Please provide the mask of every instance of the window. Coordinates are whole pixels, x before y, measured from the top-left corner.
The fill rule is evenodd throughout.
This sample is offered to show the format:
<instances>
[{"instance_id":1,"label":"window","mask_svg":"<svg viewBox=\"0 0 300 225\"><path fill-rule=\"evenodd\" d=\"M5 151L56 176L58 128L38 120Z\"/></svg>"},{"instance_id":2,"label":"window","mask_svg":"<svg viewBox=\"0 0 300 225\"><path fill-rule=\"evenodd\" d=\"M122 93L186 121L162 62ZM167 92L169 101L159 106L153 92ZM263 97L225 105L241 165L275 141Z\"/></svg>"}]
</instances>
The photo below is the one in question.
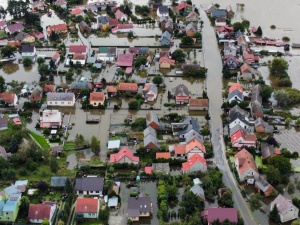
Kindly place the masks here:
<instances>
[{"instance_id":1,"label":"window","mask_svg":"<svg viewBox=\"0 0 300 225\"><path fill-rule=\"evenodd\" d=\"M57 102L54 103L57 104Z\"/></svg>"},{"instance_id":2,"label":"window","mask_svg":"<svg viewBox=\"0 0 300 225\"><path fill-rule=\"evenodd\" d=\"M49 103L52 104L52 102Z\"/></svg>"},{"instance_id":3,"label":"window","mask_svg":"<svg viewBox=\"0 0 300 225\"><path fill-rule=\"evenodd\" d=\"M64 104L64 102L61 102L61 104Z\"/></svg>"},{"instance_id":4,"label":"window","mask_svg":"<svg viewBox=\"0 0 300 225\"><path fill-rule=\"evenodd\" d=\"M68 104L71 104L71 102L68 102Z\"/></svg>"}]
</instances>

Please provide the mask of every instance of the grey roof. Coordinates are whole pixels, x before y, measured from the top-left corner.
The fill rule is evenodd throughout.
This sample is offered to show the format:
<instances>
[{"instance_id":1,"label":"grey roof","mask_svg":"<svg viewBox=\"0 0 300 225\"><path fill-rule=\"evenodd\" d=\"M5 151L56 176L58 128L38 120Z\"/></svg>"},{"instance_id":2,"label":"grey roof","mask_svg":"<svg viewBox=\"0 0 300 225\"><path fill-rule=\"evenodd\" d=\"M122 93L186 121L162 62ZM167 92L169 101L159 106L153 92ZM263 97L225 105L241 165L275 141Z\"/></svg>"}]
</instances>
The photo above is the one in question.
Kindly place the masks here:
<instances>
[{"instance_id":1,"label":"grey roof","mask_svg":"<svg viewBox=\"0 0 300 225\"><path fill-rule=\"evenodd\" d=\"M47 101L72 101L74 98L74 93L70 93L58 92L52 92L47 94Z\"/></svg>"},{"instance_id":2,"label":"grey roof","mask_svg":"<svg viewBox=\"0 0 300 225\"><path fill-rule=\"evenodd\" d=\"M11 186L4 188L4 192L9 196L14 194L18 194L22 192L16 187L18 186L15 185L11 185Z\"/></svg>"},{"instance_id":3,"label":"grey roof","mask_svg":"<svg viewBox=\"0 0 300 225\"><path fill-rule=\"evenodd\" d=\"M6 117L2 116L0 116L0 128L4 128L8 127L8 123Z\"/></svg>"},{"instance_id":4,"label":"grey roof","mask_svg":"<svg viewBox=\"0 0 300 225\"><path fill-rule=\"evenodd\" d=\"M243 93L242 93L237 89L234 90L228 94L228 100L232 99L234 96L237 101L243 100Z\"/></svg>"},{"instance_id":5,"label":"grey roof","mask_svg":"<svg viewBox=\"0 0 300 225\"><path fill-rule=\"evenodd\" d=\"M222 17L226 17L227 13L225 9L215 9L217 10L213 10L211 13L211 17L219 18Z\"/></svg>"},{"instance_id":6,"label":"grey roof","mask_svg":"<svg viewBox=\"0 0 300 225\"><path fill-rule=\"evenodd\" d=\"M274 150L274 146L272 145L270 145L266 143L264 143L261 147L261 151L262 159L265 159L273 155L274 155L275 151Z\"/></svg>"},{"instance_id":7,"label":"grey roof","mask_svg":"<svg viewBox=\"0 0 300 225\"><path fill-rule=\"evenodd\" d=\"M51 181L50 186L53 187L65 187L68 177L64 176L53 176L55 177L51 177Z\"/></svg>"},{"instance_id":8,"label":"grey roof","mask_svg":"<svg viewBox=\"0 0 300 225\"><path fill-rule=\"evenodd\" d=\"M256 93L252 95L251 100L251 104L252 102L256 102L260 103L261 106L262 104L262 99L260 95L258 94L260 93Z\"/></svg>"},{"instance_id":9,"label":"grey roof","mask_svg":"<svg viewBox=\"0 0 300 225\"><path fill-rule=\"evenodd\" d=\"M177 133L177 135L182 135L188 133L192 130L197 131L201 130L200 129L199 123L192 117L187 117L185 120L180 123L173 123L171 124L173 129L180 130Z\"/></svg>"},{"instance_id":10,"label":"grey roof","mask_svg":"<svg viewBox=\"0 0 300 225\"><path fill-rule=\"evenodd\" d=\"M258 187L259 187L260 190L264 192L267 191L268 188L271 187L272 187L262 176L258 176L260 177L255 181L255 185Z\"/></svg>"},{"instance_id":11,"label":"grey roof","mask_svg":"<svg viewBox=\"0 0 300 225\"><path fill-rule=\"evenodd\" d=\"M233 113L237 113L236 112L240 113L240 114L248 117L249 116L249 112L248 112L245 110L241 108L237 105L234 106L234 107L229 110L229 115Z\"/></svg>"},{"instance_id":12,"label":"grey roof","mask_svg":"<svg viewBox=\"0 0 300 225\"><path fill-rule=\"evenodd\" d=\"M168 7L166 6L160 6L159 5L158 10L160 14L165 14L169 12L168 9Z\"/></svg>"},{"instance_id":13,"label":"grey roof","mask_svg":"<svg viewBox=\"0 0 300 225\"><path fill-rule=\"evenodd\" d=\"M89 27L85 21L81 21L78 26L81 28L88 27Z\"/></svg>"},{"instance_id":14,"label":"grey roof","mask_svg":"<svg viewBox=\"0 0 300 225\"><path fill-rule=\"evenodd\" d=\"M93 66L99 69L103 68L102 67L102 64L100 63L94 63Z\"/></svg>"},{"instance_id":15,"label":"grey roof","mask_svg":"<svg viewBox=\"0 0 300 225\"><path fill-rule=\"evenodd\" d=\"M166 174L170 173L170 168L169 163L153 163L152 166L152 171L156 173L158 172L162 173L166 173Z\"/></svg>"},{"instance_id":16,"label":"grey roof","mask_svg":"<svg viewBox=\"0 0 300 225\"><path fill-rule=\"evenodd\" d=\"M169 19L169 21L168 19L165 25L166 29L168 27L171 27L173 30L173 21Z\"/></svg>"},{"instance_id":17,"label":"grey roof","mask_svg":"<svg viewBox=\"0 0 300 225\"><path fill-rule=\"evenodd\" d=\"M247 133L247 130L243 128L240 124L238 124L236 125L230 129L230 136L231 136L239 130L241 130L244 134Z\"/></svg>"},{"instance_id":18,"label":"grey roof","mask_svg":"<svg viewBox=\"0 0 300 225\"><path fill-rule=\"evenodd\" d=\"M97 59L97 57L93 57L89 56L87 60L87 63L95 63Z\"/></svg>"},{"instance_id":19,"label":"grey roof","mask_svg":"<svg viewBox=\"0 0 300 225\"><path fill-rule=\"evenodd\" d=\"M171 40L171 35L166 29L166 31L162 33L160 40L160 41L164 39L164 38L168 40Z\"/></svg>"},{"instance_id":20,"label":"grey roof","mask_svg":"<svg viewBox=\"0 0 300 225\"><path fill-rule=\"evenodd\" d=\"M138 193L139 192L139 188L137 187L130 187L130 192L133 193Z\"/></svg>"},{"instance_id":21,"label":"grey roof","mask_svg":"<svg viewBox=\"0 0 300 225\"><path fill-rule=\"evenodd\" d=\"M84 177L82 178L78 178L76 179L75 190L78 191L103 191L104 179L105 178L97 177Z\"/></svg>"},{"instance_id":22,"label":"grey roof","mask_svg":"<svg viewBox=\"0 0 300 225\"><path fill-rule=\"evenodd\" d=\"M248 118L249 117L246 117L238 112L234 113L231 113L229 116L229 124L233 122L238 119L244 123L249 126L250 124Z\"/></svg>"},{"instance_id":23,"label":"grey roof","mask_svg":"<svg viewBox=\"0 0 300 225\"><path fill-rule=\"evenodd\" d=\"M174 96L189 96L190 94L189 90L188 90L187 86L183 85L185 84L181 84L179 85L173 89L174 91Z\"/></svg>"},{"instance_id":24,"label":"grey roof","mask_svg":"<svg viewBox=\"0 0 300 225\"><path fill-rule=\"evenodd\" d=\"M148 136L149 135L153 135L155 138L157 134L155 129L154 129L150 126L148 126L144 131L144 137Z\"/></svg>"},{"instance_id":25,"label":"grey roof","mask_svg":"<svg viewBox=\"0 0 300 225\"><path fill-rule=\"evenodd\" d=\"M113 198L109 198L108 201L108 207L116 207L118 204L118 197L111 197Z\"/></svg>"},{"instance_id":26,"label":"grey roof","mask_svg":"<svg viewBox=\"0 0 300 225\"><path fill-rule=\"evenodd\" d=\"M146 123L147 127L151 122L155 122L158 126L160 124L158 118L157 114L151 111L152 112L149 112L146 116Z\"/></svg>"},{"instance_id":27,"label":"grey roof","mask_svg":"<svg viewBox=\"0 0 300 225\"><path fill-rule=\"evenodd\" d=\"M260 112L262 112L262 108L260 107L262 107L260 103L256 101L255 102L251 102L250 107L251 105L251 110L252 114Z\"/></svg>"},{"instance_id":28,"label":"grey roof","mask_svg":"<svg viewBox=\"0 0 300 225\"><path fill-rule=\"evenodd\" d=\"M32 92L32 95L40 96L43 92L43 89L41 87L37 86L37 88L36 86Z\"/></svg>"},{"instance_id":29,"label":"grey roof","mask_svg":"<svg viewBox=\"0 0 300 225\"><path fill-rule=\"evenodd\" d=\"M148 144L153 143L158 149L160 145L159 144L156 137L151 134L150 134L144 137L144 146L145 148Z\"/></svg>"},{"instance_id":30,"label":"grey roof","mask_svg":"<svg viewBox=\"0 0 300 225\"><path fill-rule=\"evenodd\" d=\"M99 24L107 24L109 20L108 16L106 15L102 16L104 15L97 17L97 20Z\"/></svg>"},{"instance_id":31,"label":"grey roof","mask_svg":"<svg viewBox=\"0 0 300 225\"><path fill-rule=\"evenodd\" d=\"M149 48L147 47L141 47L139 50L139 54L142 55L144 55L148 53L149 52Z\"/></svg>"},{"instance_id":32,"label":"grey roof","mask_svg":"<svg viewBox=\"0 0 300 225\"><path fill-rule=\"evenodd\" d=\"M271 125L270 125L261 118L257 118L255 121L255 127L259 127L257 126L261 125L267 130L273 131L272 130L275 128Z\"/></svg>"},{"instance_id":33,"label":"grey roof","mask_svg":"<svg viewBox=\"0 0 300 225\"><path fill-rule=\"evenodd\" d=\"M195 195L199 196L204 199L205 199L205 196L203 188L198 185L194 185L191 189L190 187L190 191L194 193Z\"/></svg>"},{"instance_id":34,"label":"grey roof","mask_svg":"<svg viewBox=\"0 0 300 225\"><path fill-rule=\"evenodd\" d=\"M203 137L198 133L199 132L192 129L187 133L185 135L185 141L187 144L191 142L194 138L198 140L199 142L203 143Z\"/></svg>"},{"instance_id":35,"label":"grey roof","mask_svg":"<svg viewBox=\"0 0 300 225\"><path fill-rule=\"evenodd\" d=\"M70 86L70 89L81 89L85 88L90 89L90 84L87 82L72 82Z\"/></svg>"},{"instance_id":36,"label":"grey roof","mask_svg":"<svg viewBox=\"0 0 300 225\"><path fill-rule=\"evenodd\" d=\"M257 94L259 94L261 90L261 88L260 84L258 84L254 86L251 88L251 93L252 95Z\"/></svg>"},{"instance_id":37,"label":"grey roof","mask_svg":"<svg viewBox=\"0 0 300 225\"><path fill-rule=\"evenodd\" d=\"M129 197L128 202L128 217L140 217L138 216L142 213L147 213L151 212L151 208L152 202L150 197Z\"/></svg>"},{"instance_id":38,"label":"grey roof","mask_svg":"<svg viewBox=\"0 0 300 225\"><path fill-rule=\"evenodd\" d=\"M158 89L156 84L152 83L150 86L150 88L144 91L143 89L143 95L146 95L149 91L153 91L152 92L157 94L158 93Z\"/></svg>"},{"instance_id":39,"label":"grey roof","mask_svg":"<svg viewBox=\"0 0 300 225\"><path fill-rule=\"evenodd\" d=\"M187 32L188 30L192 29L196 31L197 31L197 28L196 23L195 25L192 21L191 23L189 23L186 27Z\"/></svg>"},{"instance_id":40,"label":"grey roof","mask_svg":"<svg viewBox=\"0 0 300 225\"><path fill-rule=\"evenodd\" d=\"M33 53L35 48L34 46L28 45L22 45L22 53Z\"/></svg>"},{"instance_id":41,"label":"grey roof","mask_svg":"<svg viewBox=\"0 0 300 225\"><path fill-rule=\"evenodd\" d=\"M274 206L276 204L278 210L280 214L284 214L292 208L298 208L294 205L293 205L292 201L291 201L287 199L283 196L280 193L276 198L271 204L271 206Z\"/></svg>"},{"instance_id":42,"label":"grey roof","mask_svg":"<svg viewBox=\"0 0 300 225\"><path fill-rule=\"evenodd\" d=\"M21 32L18 33L15 37L15 39L19 41L23 41L25 38L29 36L29 34L21 31Z\"/></svg>"}]
</instances>

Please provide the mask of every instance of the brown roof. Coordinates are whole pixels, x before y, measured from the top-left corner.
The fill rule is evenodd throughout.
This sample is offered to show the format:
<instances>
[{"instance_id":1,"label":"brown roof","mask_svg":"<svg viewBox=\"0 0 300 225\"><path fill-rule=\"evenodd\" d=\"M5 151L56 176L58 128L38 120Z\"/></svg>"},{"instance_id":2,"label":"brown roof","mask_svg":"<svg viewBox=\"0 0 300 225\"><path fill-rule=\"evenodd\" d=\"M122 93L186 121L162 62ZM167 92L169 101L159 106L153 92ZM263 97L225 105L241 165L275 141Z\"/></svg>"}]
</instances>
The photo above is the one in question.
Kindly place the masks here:
<instances>
[{"instance_id":1,"label":"brown roof","mask_svg":"<svg viewBox=\"0 0 300 225\"><path fill-rule=\"evenodd\" d=\"M44 90L44 92L54 92L55 90L55 85L51 84L47 85L45 85Z\"/></svg>"},{"instance_id":2,"label":"brown roof","mask_svg":"<svg viewBox=\"0 0 300 225\"><path fill-rule=\"evenodd\" d=\"M208 107L208 99L193 99L193 98L189 100L189 106L205 107Z\"/></svg>"},{"instance_id":3,"label":"brown roof","mask_svg":"<svg viewBox=\"0 0 300 225\"><path fill-rule=\"evenodd\" d=\"M113 93L117 92L117 88L113 86L109 86L107 89L107 92L111 92L109 93L113 92Z\"/></svg>"},{"instance_id":4,"label":"brown roof","mask_svg":"<svg viewBox=\"0 0 300 225\"><path fill-rule=\"evenodd\" d=\"M13 93L0 93L0 100L2 100L6 103L14 103L14 98L15 94Z\"/></svg>"},{"instance_id":5,"label":"brown roof","mask_svg":"<svg viewBox=\"0 0 300 225\"><path fill-rule=\"evenodd\" d=\"M86 59L86 55L85 54L75 53L74 52L73 59L74 60L85 60Z\"/></svg>"},{"instance_id":6,"label":"brown roof","mask_svg":"<svg viewBox=\"0 0 300 225\"><path fill-rule=\"evenodd\" d=\"M156 159L160 158L169 159L171 158L171 156L170 152L156 152Z\"/></svg>"},{"instance_id":7,"label":"brown roof","mask_svg":"<svg viewBox=\"0 0 300 225\"><path fill-rule=\"evenodd\" d=\"M138 88L137 84L135 83L120 83L118 89L120 91L130 91L137 92Z\"/></svg>"},{"instance_id":8,"label":"brown roof","mask_svg":"<svg viewBox=\"0 0 300 225\"><path fill-rule=\"evenodd\" d=\"M101 102L104 101L105 97L104 93L102 92L93 92L91 93L90 94L90 101L97 101Z\"/></svg>"},{"instance_id":9,"label":"brown roof","mask_svg":"<svg viewBox=\"0 0 300 225\"><path fill-rule=\"evenodd\" d=\"M239 166L238 170L240 175L244 173L250 169L252 169L258 173L258 169L257 168L253 157L251 153L250 153L245 149L243 149L236 154L235 154L234 158L237 159L238 159Z\"/></svg>"},{"instance_id":10,"label":"brown roof","mask_svg":"<svg viewBox=\"0 0 300 225\"><path fill-rule=\"evenodd\" d=\"M76 202L76 213L98 213L99 209L99 201L98 199L86 198L78 198Z\"/></svg>"},{"instance_id":11,"label":"brown roof","mask_svg":"<svg viewBox=\"0 0 300 225\"><path fill-rule=\"evenodd\" d=\"M50 217L51 206L50 205L42 204L30 204L29 209L28 215L28 219L35 219L40 220L49 219Z\"/></svg>"}]
</instances>

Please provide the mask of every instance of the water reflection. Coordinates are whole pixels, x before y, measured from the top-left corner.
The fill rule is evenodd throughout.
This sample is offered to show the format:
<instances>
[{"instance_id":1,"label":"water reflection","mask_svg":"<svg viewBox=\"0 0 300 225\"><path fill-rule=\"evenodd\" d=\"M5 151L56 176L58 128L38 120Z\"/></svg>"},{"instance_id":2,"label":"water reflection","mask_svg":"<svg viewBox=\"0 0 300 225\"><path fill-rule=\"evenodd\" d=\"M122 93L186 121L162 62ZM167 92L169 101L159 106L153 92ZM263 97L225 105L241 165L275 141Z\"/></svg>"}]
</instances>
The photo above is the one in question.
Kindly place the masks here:
<instances>
[{"instance_id":1,"label":"water reflection","mask_svg":"<svg viewBox=\"0 0 300 225\"><path fill-rule=\"evenodd\" d=\"M7 63L9 64L4 64L2 68L2 70L4 73L5 74L9 75L14 73L19 70L19 65L17 64L13 64Z\"/></svg>"}]
</instances>

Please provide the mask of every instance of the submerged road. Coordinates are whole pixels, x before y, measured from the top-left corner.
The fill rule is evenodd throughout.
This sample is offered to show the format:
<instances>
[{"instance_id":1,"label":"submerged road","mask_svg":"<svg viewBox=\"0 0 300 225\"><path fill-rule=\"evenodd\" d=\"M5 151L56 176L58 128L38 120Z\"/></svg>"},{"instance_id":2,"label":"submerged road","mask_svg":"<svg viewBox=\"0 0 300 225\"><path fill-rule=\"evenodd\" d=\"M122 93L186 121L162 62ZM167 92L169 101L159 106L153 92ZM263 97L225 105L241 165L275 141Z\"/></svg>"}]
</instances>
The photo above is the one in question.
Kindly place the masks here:
<instances>
[{"instance_id":1,"label":"submerged road","mask_svg":"<svg viewBox=\"0 0 300 225\"><path fill-rule=\"evenodd\" d=\"M222 64L220 52L218 46L214 29L210 24L210 22L201 6L201 10L200 14L204 22L204 26L202 30L203 46L203 50L204 66L208 69L206 82L207 90L209 98L209 113L211 117L210 123L211 127L212 138L212 142L215 156L214 159L217 165L223 174L223 178L225 185L231 189L233 194L235 205L239 210L241 216L244 220L245 224L250 225L255 225L259 224L254 218L244 198L243 198L227 163L227 160L225 154L225 146L222 133L223 128L222 123L221 117L222 111L221 106L223 102L222 95L223 84L222 83Z\"/></svg>"}]
</instances>

